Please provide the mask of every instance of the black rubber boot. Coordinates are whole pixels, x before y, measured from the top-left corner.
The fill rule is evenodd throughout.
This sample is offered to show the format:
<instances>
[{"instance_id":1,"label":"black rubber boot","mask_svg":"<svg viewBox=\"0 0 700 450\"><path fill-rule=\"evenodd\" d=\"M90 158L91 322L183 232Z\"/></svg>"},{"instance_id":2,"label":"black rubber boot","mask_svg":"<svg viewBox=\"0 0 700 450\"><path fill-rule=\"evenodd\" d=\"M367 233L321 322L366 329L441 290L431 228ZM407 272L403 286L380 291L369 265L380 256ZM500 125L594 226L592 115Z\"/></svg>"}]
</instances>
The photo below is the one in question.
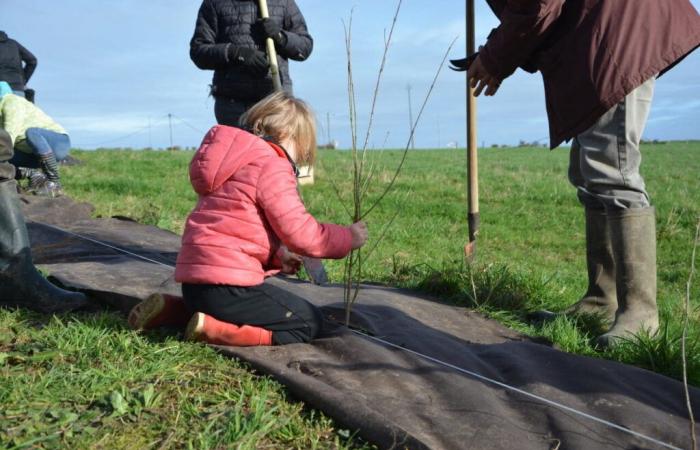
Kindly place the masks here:
<instances>
[{"instance_id":1,"label":"black rubber boot","mask_svg":"<svg viewBox=\"0 0 700 450\"><path fill-rule=\"evenodd\" d=\"M651 334L655 334L659 327L658 312L656 300L657 288L656 257L655 211L653 207L622 210L609 214L608 221L611 233L616 269L617 298L619 303L614 325L609 331L598 338L597 344L602 347L611 346L623 339L628 339L645 330Z\"/></svg>"},{"instance_id":2,"label":"black rubber boot","mask_svg":"<svg viewBox=\"0 0 700 450\"><path fill-rule=\"evenodd\" d=\"M548 311L538 311L530 314L530 320L536 322L543 322L552 320L563 314L578 314L583 313L600 315L608 323L613 323L618 305L617 302L615 272L615 266L608 220L605 210L596 210L587 208L585 232L586 236L586 255L588 278L588 287L586 292L580 300L566 309L561 313L555 313Z\"/></svg>"},{"instance_id":3,"label":"black rubber boot","mask_svg":"<svg viewBox=\"0 0 700 450\"><path fill-rule=\"evenodd\" d=\"M87 300L82 293L71 292L60 289L49 282L41 275L33 265L26 226L20 207L16 191L16 184L14 180L0 182L0 306L22 307L43 313L52 313L72 311L87 305Z\"/></svg>"}]
</instances>

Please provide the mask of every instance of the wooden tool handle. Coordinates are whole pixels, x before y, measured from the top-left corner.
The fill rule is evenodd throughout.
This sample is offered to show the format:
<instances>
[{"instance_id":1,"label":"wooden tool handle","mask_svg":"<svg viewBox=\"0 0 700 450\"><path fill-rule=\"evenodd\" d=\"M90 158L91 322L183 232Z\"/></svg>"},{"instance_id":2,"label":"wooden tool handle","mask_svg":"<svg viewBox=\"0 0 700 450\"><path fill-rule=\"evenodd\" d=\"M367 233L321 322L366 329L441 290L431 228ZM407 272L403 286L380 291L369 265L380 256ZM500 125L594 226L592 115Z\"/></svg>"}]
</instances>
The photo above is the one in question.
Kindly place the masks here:
<instances>
[{"instance_id":1,"label":"wooden tool handle","mask_svg":"<svg viewBox=\"0 0 700 450\"><path fill-rule=\"evenodd\" d=\"M270 38L266 38L266 45L271 74L274 88L275 91L282 91L282 85L277 60L277 56L274 41ZM261 18L266 19L270 17L266 0L259 0L259 6Z\"/></svg>"}]
</instances>

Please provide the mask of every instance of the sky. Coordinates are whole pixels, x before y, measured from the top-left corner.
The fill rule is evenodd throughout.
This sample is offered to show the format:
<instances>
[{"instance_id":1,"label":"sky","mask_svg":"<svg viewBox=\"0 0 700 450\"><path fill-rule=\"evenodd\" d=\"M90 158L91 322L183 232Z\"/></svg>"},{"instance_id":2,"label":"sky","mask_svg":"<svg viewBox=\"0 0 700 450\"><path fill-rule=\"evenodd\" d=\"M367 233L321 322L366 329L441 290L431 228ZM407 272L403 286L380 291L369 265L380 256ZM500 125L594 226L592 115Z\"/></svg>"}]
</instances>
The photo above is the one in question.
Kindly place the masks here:
<instances>
[{"instance_id":1,"label":"sky","mask_svg":"<svg viewBox=\"0 0 700 450\"><path fill-rule=\"evenodd\" d=\"M89 149L103 147L169 147L171 122L173 146L197 147L206 131L215 124L212 98L207 95L213 72L197 69L189 58L189 44L201 0L122 0L116 1L72 0L1 0L0 28L35 54L40 62L29 86L37 91L37 105L69 130L74 148ZM396 8L395 0L297 0L315 44L311 57L306 62L289 62L296 95L309 103L317 113L320 143L336 139L342 149L350 146L347 85L347 63L343 28L352 15L353 75L357 94L358 134L364 137L385 38ZM465 51L464 1L446 0L403 0L382 80L369 142L373 148L402 148L409 144L409 111L415 118L450 43L456 39L449 58L463 58ZM516 144L521 140L547 143L548 132L541 75L518 71L504 82L496 96L478 100L478 144ZM700 139L700 51L695 52L657 82L653 106L644 137L648 139L677 140ZM465 146L465 77L444 67L416 129L415 148L438 148L453 144ZM483 0L477 0L477 43L482 43L498 22ZM696 9L700 9L700 0L691 0Z\"/></svg>"}]
</instances>

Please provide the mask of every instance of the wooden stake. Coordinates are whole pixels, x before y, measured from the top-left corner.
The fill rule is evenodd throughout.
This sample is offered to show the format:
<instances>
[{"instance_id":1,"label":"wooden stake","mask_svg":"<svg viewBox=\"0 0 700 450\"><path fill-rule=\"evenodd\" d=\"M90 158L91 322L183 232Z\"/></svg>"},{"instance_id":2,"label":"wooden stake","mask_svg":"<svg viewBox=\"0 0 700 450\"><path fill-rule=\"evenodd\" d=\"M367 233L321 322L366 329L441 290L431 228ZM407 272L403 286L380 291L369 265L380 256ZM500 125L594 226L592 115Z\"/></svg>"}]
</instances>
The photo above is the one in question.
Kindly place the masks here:
<instances>
[{"instance_id":1,"label":"wooden stake","mask_svg":"<svg viewBox=\"0 0 700 450\"><path fill-rule=\"evenodd\" d=\"M276 49L272 38L266 38L266 44L268 57L273 85L275 91L282 91L282 86L277 59ZM266 0L259 0L259 6L261 17L268 20L269 16L268 8Z\"/></svg>"},{"instance_id":2,"label":"wooden stake","mask_svg":"<svg viewBox=\"0 0 700 450\"><path fill-rule=\"evenodd\" d=\"M465 254L470 261L474 259L476 252L476 239L478 232L480 219L479 212L478 173L477 138L476 127L476 99L474 95L474 89L469 86L468 77L467 79L467 161L468 183L468 215L469 241L465 247ZM466 25L467 47L467 57L475 53L475 13L474 0L466 0Z\"/></svg>"}]
</instances>

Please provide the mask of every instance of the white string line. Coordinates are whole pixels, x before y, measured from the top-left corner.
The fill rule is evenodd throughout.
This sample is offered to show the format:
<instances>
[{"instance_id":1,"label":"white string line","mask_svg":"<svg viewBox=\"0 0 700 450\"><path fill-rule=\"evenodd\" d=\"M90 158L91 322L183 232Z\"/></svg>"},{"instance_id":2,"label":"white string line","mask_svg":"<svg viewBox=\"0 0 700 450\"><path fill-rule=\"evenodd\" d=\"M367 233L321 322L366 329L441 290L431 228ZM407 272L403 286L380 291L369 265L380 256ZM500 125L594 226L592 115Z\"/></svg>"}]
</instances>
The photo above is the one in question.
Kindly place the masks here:
<instances>
[{"instance_id":1,"label":"white string line","mask_svg":"<svg viewBox=\"0 0 700 450\"><path fill-rule=\"evenodd\" d=\"M79 234L51 225L39 222L33 222L35 223L78 238L97 244L140 259L162 266L170 268L173 268L174 266L170 264L166 264L126 250L89 237L83 236Z\"/></svg>"},{"instance_id":2,"label":"white string line","mask_svg":"<svg viewBox=\"0 0 700 450\"><path fill-rule=\"evenodd\" d=\"M538 395L526 391L466 369L451 364L413 350L398 345L356 330L350 329L353 333L420 357L430 361L487 382L534 399L549 405L580 416L587 419L634 436L672 450L684 450L680 448L614 423ZM53 229L96 244L104 246L137 258L163 266L170 268L174 267L173 265L162 263L118 247L56 227L51 225L35 222Z\"/></svg>"},{"instance_id":3,"label":"white string line","mask_svg":"<svg viewBox=\"0 0 700 450\"><path fill-rule=\"evenodd\" d=\"M614 423L546 398L523 390L476 373L437 359L405 347L400 346L384 340L353 329L349 330L357 334L384 344L391 347L413 354L422 358L474 377L479 379L537 400L549 405L575 414L585 418L632 435L642 439L673 450L682 450L682 449Z\"/></svg>"},{"instance_id":4,"label":"white string line","mask_svg":"<svg viewBox=\"0 0 700 450\"><path fill-rule=\"evenodd\" d=\"M165 119L169 116L165 115L158 120L153 124L149 124L135 130L126 134L113 138L95 143L84 144L87 147L100 147L103 145L118 141L122 141L123 140L137 135L153 127L155 127L165 123Z\"/></svg>"}]
</instances>

